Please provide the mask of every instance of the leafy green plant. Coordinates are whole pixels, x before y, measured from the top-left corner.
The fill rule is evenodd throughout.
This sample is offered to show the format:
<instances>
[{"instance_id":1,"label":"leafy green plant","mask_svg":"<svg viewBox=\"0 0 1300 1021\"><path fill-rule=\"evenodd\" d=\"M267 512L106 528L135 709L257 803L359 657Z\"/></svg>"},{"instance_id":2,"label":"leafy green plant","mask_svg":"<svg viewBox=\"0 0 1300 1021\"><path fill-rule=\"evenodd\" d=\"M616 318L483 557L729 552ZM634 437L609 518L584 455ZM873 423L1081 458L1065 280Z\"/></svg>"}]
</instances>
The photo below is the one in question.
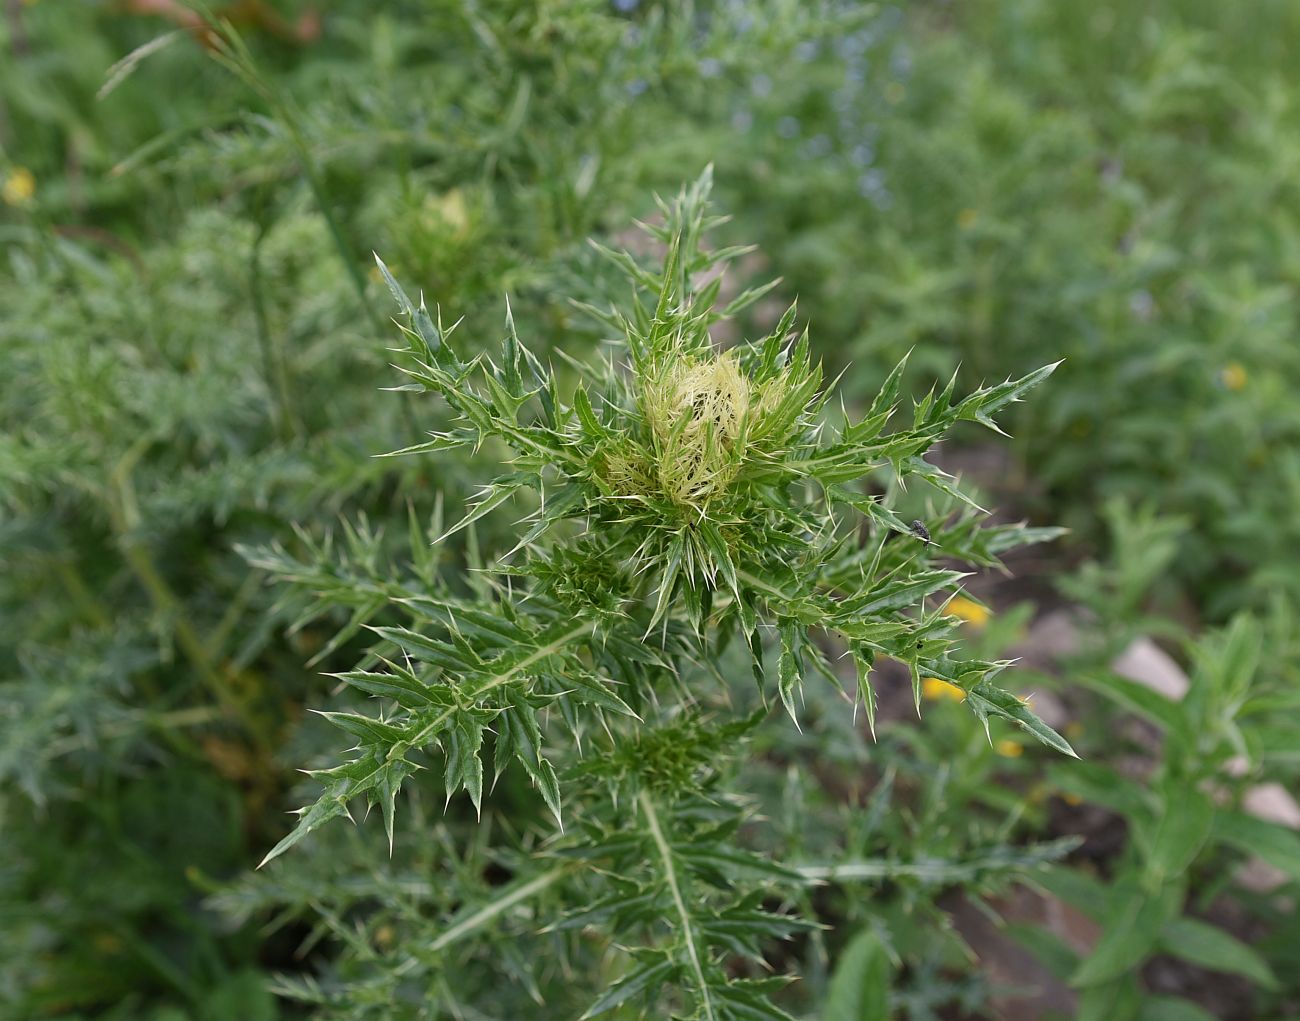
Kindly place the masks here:
<instances>
[{"instance_id":1,"label":"leafy green plant","mask_svg":"<svg viewBox=\"0 0 1300 1021\"><path fill-rule=\"evenodd\" d=\"M747 238L757 239L792 292L817 309L820 335L864 385L915 346L910 381L944 378L958 361L975 374L999 378L1013 366L1067 356L1056 400L1024 406L1010 423L1041 502L1034 509L1092 542L1104 533L1093 509L1115 495L1189 521L1170 571L1210 621L1222 624L1240 607L1262 608L1279 588L1295 594L1296 404L1290 397L1300 384L1294 293L1297 226L1292 182L1300 79L1287 53L1300 37L1295 8L1263 3L1252 17L1198 0L1167 0L1148 6L1104 2L1081 9L1021 0L1015 3L917 4L885 31L886 17L836 38L810 41L795 60L756 77L743 109L753 126L731 162L719 163Z\"/></svg>"},{"instance_id":2,"label":"leafy green plant","mask_svg":"<svg viewBox=\"0 0 1300 1021\"><path fill-rule=\"evenodd\" d=\"M1300 648L1283 593L1295 593L1296 417L1296 7L1288 3L914 3L905 12L842 0L421 3L330 2L316 34L276 35L260 14L310 14L313 0L223 5L202 41L124 3L10 3L0 24L0 614L0 866L0 1014L164 1020L293 1015L580 1016L623 979L665 965L665 1001L686 1011L701 996L641 792L653 805L712 992L720 972L794 1016L990 1016L1001 993L953 913L1061 860L1100 812L1113 855L1086 843L1047 884L1123 932L1142 977L1106 978L1034 935L1065 981L1082 968L1087 1009L1122 1013L1138 991L1155 1017L1194 1016L1214 998L1161 983L1184 942L1178 975L1239 990L1237 1011L1293 1013L1300 933L1284 902L1236 881L1246 842L1285 862L1294 841L1236 808L1258 782L1295 787ZM1073 526L1070 540L1007 563L1083 607L1081 649L1056 679L972 671L956 689L938 678L1001 660L1030 607L944 630L972 604L945 601L960 579L899 607L865 611L868 592L979 564L1051 531L990 526L964 500L972 474L998 507ZM717 224L718 245L759 239L760 251L684 255L717 266L689 284L713 340L631 367L627 328L650 335L671 229L645 241L619 233L649 192L714 159L732 224ZM348 775L333 719L368 732L364 749L392 750L378 735L450 712L437 745L403 752L413 770L390 802L401 815L389 826L320 826L260 873L244 873L279 837L294 764ZM1046 751L993 731L949 696L978 686L1059 687L1085 761L1043 774ZM401 366L444 399L381 396L387 281L363 254L373 247L429 300L466 316L447 351L423 336L416 302ZM797 293L838 387L817 384L786 438L753 433L795 374L763 369L764 346ZM943 418L947 375L996 379L1068 355L1050 397L999 410L1014 444ZM406 708L341 681L327 693L309 669L474 693L514 643L536 652L559 620L593 629L476 698ZM1111 658L1137 636L1154 636L1191 671L1201 704L1167 704L1112 677ZM1162 825L1201 818L1179 785L1213 795L1213 823L1181 880L1150 872ZM940 382L929 410L856 435L884 379L902 396ZM524 337L515 392L506 348L478 360L507 292ZM961 487L890 445L943 434ZM1255 940L1256 957L1227 981L1201 976L1211 955L1247 960L1204 927ZM384 635L408 631L457 660L447 675ZM995 485L962 459L997 449L1015 460ZM1154 945L1134 940L1119 903L1163 923ZM426 427L437 450L392 459L368 455L419 441ZM1239 706L1228 674L1259 659ZM636 253L611 259L583 243L590 234ZM783 282L736 303L748 282L771 272ZM743 981L795 973L801 981L757 991ZM494 645L459 616L506 628ZM634 852L588 853L626 834ZM313 805L328 771L294 794ZM783 475L801 457L824 474ZM608 1011L633 1016L643 992Z\"/></svg>"},{"instance_id":3,"label":"leafy green plant","mask_svg":"<svg viewBox=\"0 0 1300 1021\"><path fill-rule=\"evenodd\" d=\"M1283 669L1290 656L1291 615L1280 601L1270 616L1239 613L1224 627L1195 637L1152 608L1187 524L1115 502L1104 509L1111 536L1108 554L1061 580L1060 587L1080 603L1081 643L1060 665L1072 691L1097 697L1076 702L1078 741L1086 759L1067 770L1049 768L1047 784L1073 804L1101 809L1120 836L1117 852L1107 855L1100 873L1086 859L1046 870L1039 880L1050 892L1098 923L1098 940L1085 954L1071 948L1054 933L1024 929L1025 942L1058 976L1078 990L1080 1020L1212 1016L1188 994L1188 987L1162 988L1146 969L1157 957L1173 958L1188 972L1229 974L1239 982L1230 997L1259 1016L1284 1009L1294 991L1286 946L1287 928L1268 897L1253 893L1240 873L1247 857L1256 856L1277 872L1272 896L1291 890L1300 879L1300 842L1292 828L1249 809L1265 783L1282 790L1293 783L1292 741L1296 686ZM1162 686L1142 681L1154 666L1124 668L1116 656L1137 639L1149 646L1152 634L1167 642L1190 669L1180 696L1171 672ZM1171 658L1164 670L1178 672Z\"/></svg>"},{"instance_id":4,"label":"leafy green plant","mask_svg":"<svg viewBox=\"0 0 1300 1021\"><path fill-rule=\"evenodd\" d=\"M1177 702L1136 682L1101 669L1078 675L1078 679L1158 732L1159 756L1148 775L1134 776L1108 762L1087 763L1071 773L1053 772L1060 789L1120 815L1129 826L1126 846L1105 883L1082 871L1049 873L1046 886L1098 921L1103 936L1089 954L1073 961L1068 949L1057 960L1067 965L1070 982L1081 990L1079 1018L1134 1018L1154 1016L1155 1005L1139 979L1143 962L1157 953L1168 954L1202 968L1239 975L1255 988L1260 1009L1283 986L1262 948L1256 949L1203 916L1217 894L1231 889L1232 864L1253 853L1281 871L1288 886L1300 880L1300 841L1291 829L1243 812L1240 802L1248 787L1277 772L1278 762L1258 740L1268 731L1267 711L1275 697L1259 677L1265 633L1256 621L1242 614L1223 630L1206 635L1190 651L1195 664L1188 696ZM1192 1017L1197 1008L1181 999L1179 1008Z\"/></svg>"},{"instance_id":5,"label":"leafy green plant","mask_svg":"<svg viewBox=\"0 0 1300 1021\"><path fill-rule=\"evenodd\" d=\"M632 301L587 309L610 333L604 359L572 363L576 378L567 386L522 343L509 313L500 353L463 360L448 330L383 269L403 317L405 389L439 394L455 415L452 424L399 454L428 456L459 448L497 450L507 470L485 484L467 514L435 539L469 530L499 507L519 506L526 529L513 546L480 553L463 580L423 574L417 584L387 583L387 599L405 622L373 626L377 642L356 669L337 674L340 683L377 701L377 711L327 711L325 718L356 741L350 759L312 772L322 790L265 860L275 859L357 800L379 805L390 849L395 841L398 794L417 772L438 762L447 799L464 789L476 813L486 812L490 787L514 769L528 777L552 816L531 853L512 858L508 883L495 897L462 905L435 943L439 951L465 942L521 901L558 886L569 904L546 920L544 931L571 934L555 948L562 958L593 938L625 959L616 979L589 978L587 1017L647 998L703 1018L786 1016L771 1000L786 980L755 971L775 944L810 925L770 902L800 889L806 876L735 840L750 819L742 786L745 744L764 726L797 727L806 680L819 675L841 690L830 649L846 651L856 668L855 700L874 723L873 666L884 656L908 666L918 708L923 675L958 686L979 721L1007 720L1058 751L1073 754L1068 744L995 680L1007 664L961 657L945 603L964 575L935 563L943 553L991 566L998 551L1050 535L1016 526L982 533L969 517L908 523L896 516L890 494L909 481L954 499L962 494L923 456L954 424L966 420L995 428L993 417L1049 375L1055 365L957 399L954 381L914 403L909 420L892 429L904 365L895 368L863 414L831 413L832 395L791 307L767 337L720 352L710 331L767 292L759 286L722 300L723 269L745 249L708 249L708 172L646 228L663 257L655 267L625 252L601 249L627 275ZM733 642L748 660L759 703L750 713L727 711L737 686L721 667ZM252 557L284 578L311 588L320 572L275 549ZM345 585L322 591L308 613L364 597ZM408 977L438 974L435 955L418 953L396 970ZM791 718L770 723L767 696Z\"/></svg>"},{"instance_id":6,"label":"leafy green plant","mask_svg":"<svg viewBox=\"0 0 1300 1021\"><path fill-rule=\"evenodd\" d=\"M204 893L239 873L281 823L271 807L294 777L271 757L297 730L304 658L352 656L327 642L326 622L291 632L232 546L294 540L290 522L325 533L344 505L359 520L432 512L434 484L450 503L463 499L470 483L450 456L430 475L424 461L368 458L415 431L408 402L381 399L384 284L359 239L379 247L434 296L476 304L509 287L519 312L581 344L553 281L589 273L584 235L623 220L643 181L677 182L673 148L718 126L684 111L673 68L695 67L706 54L725 63L772 60L820 22L820 11L785 18L786 4L751 8L756 32L742 40L728 29L735 12L626 11L589 4L437 4L376 12L370 3L332 3L317 38L286 43L247 22L202 40L120 3L10 5L0 23L0 613L0 810L14 846L0 888L0 1014L20 1016L109 1011L132 1017L191 1015L259 1016L271 1009L258 973L289 953L250 926L224 927L200 904ZM401 530L361 528L338 542L382 562L401 541ZM174 838L159 820L183 820L194 840ZM255 5L210 5L219 17ZM249 992L243 1006L231 1006L230 988ZM220 40L228 66L207 58Z\"/></svg>"}]
</instances>

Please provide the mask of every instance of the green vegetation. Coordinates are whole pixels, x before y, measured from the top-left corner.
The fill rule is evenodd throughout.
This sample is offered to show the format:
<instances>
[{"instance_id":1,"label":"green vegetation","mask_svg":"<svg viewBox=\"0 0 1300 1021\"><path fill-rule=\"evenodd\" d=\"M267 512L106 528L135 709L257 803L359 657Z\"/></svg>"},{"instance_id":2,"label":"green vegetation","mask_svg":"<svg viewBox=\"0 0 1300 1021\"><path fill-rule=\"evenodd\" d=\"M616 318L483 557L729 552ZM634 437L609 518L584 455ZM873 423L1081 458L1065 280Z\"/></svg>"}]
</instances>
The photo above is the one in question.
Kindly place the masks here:
<instances>
[{"instance_id":1,"label":"green vegetation","mask_svg":"<svg viewBox=\"0 0 1300 1021\"><path fill-rule=\"evenodd\" d=\"M27 0L0 19L0 648L0 1015L24 1018L886 1018L1281 1019L1300 1014L1300 811L1287 797L1300 771L1298 277L1299 11L1283 1L1067 5L1031 0L881 7L840 0L343 3L251 0L225 5Z\"/></svg>"}]
</instances>

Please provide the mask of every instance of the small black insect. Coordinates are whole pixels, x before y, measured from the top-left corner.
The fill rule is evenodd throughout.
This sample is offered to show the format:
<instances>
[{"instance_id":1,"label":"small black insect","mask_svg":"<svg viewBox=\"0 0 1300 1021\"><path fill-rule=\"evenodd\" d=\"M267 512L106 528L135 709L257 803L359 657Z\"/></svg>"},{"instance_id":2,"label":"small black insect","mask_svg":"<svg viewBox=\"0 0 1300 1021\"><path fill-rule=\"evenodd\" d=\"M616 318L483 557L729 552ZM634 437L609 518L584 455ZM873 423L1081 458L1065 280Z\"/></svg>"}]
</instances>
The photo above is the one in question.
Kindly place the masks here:
<instances>
[{"instance_id":1,"label":"small black insect","mask_svg":"<svg viewBox=\"0 0 1300 1021\"><path fill-rule=\"evenodd\" d=\"M930 534L923 522L919 520L914 520L910 527L913 534L918 538L927 544L934 544Z\"/></svg>"}]
</instances>

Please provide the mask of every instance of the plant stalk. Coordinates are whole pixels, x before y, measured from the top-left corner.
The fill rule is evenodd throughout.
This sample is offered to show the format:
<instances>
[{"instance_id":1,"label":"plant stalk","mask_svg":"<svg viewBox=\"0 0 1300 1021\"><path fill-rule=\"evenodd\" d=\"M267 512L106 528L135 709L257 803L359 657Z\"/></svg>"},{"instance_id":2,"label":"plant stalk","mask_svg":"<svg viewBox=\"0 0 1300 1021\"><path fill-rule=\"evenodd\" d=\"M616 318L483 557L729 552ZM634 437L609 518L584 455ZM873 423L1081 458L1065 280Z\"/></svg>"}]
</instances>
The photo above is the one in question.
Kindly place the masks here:
<instances>
[{"instance_id":1,"label":"plant stalk","mask_svg":"<svg viewBox=\"0 0 1300 1021\"><path fill-rule=\"evenodd\" d=\"M638 801L646 818L648 826L662 861L666 878L682 928L693 973L700 992L701 1001L706 1021L712 1021L715 1017L698 950L696 946L692 924L680 890L671 849L663 833L654 803L645 790L638 794Z\"/></svg>"}]
</instances>

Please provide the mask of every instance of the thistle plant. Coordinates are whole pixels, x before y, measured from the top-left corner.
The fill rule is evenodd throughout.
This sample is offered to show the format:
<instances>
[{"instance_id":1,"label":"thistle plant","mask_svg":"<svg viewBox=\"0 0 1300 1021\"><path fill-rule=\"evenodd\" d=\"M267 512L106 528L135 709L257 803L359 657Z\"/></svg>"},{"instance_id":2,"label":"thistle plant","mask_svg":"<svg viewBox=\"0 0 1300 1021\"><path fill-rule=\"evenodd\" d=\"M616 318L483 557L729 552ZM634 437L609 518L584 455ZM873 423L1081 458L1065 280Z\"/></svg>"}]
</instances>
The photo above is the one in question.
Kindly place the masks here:
<instances>
[{"instance_id":1,"label":"thistle plant","mask_svg":"<svg viewBox=\"0 0 1300 1021\"><path fill-rule=\"evenodd\" d=\"M825 378L792 305L766 336L721 350L713 334L776 286L758 286L723 300L724 268L748 248L709 248L709 171L644 225L660 263L596 246L627 276L628 300L608 307L579 304L608 334L602 357L570 363L571 375L542 364L520 338L508 309L500 354L463 360L440 316L413 300L379 262L401 313L403 390L440 395L453 418L402 455L432 457L455 449L503 464L460 519L433 539L465 538L469 572L441 571L420 527L413 530L413 569L397 577L312 563L276 548L255 555L257 562L312 595L307 618L351 605L350 636L384 608L396 621L370 624L375 641L359 666L336 677L372 700L369 710L322 714L356 743L344 762L312 772L322 790L265 860L274 859L355 802L379 806L391 849L399 791L423 770L436 770L448 802L462 791L483 815L498 777L521 769L548 810L506 856L508 881L459 902L432 945L396 946L394 965L351 1006L393 1004L444 983L450 968L511 972L510 960L543 957L585 989L587 1017L651 1003L653 1014L707 1019L786 1017L771 948L817 922L791 914L792 894L811 881L807 873L767 856L744 778L750 740L762 729L799 727L805 685L828 684L875 730L877 664L885 657L907 665L918 710L923 677L955 684L984 726L1003 720L1067 755L1070 746L997 681L1008 663L962 657L948 603L967 574L951 565L998 566L1001 552L1057 534L1051 529L985 525L972 501L924 455L960 421L997 429L993 416L1050 375L1053 365L957 399L954 379L913 404L909 420L896 424L906 359L859 412ZM486 518L507 508L522 514L519 535L493 551L477 538ZM901 491L914 482L950 510L914 523L899 514ZM487 952L504 930L514 941L514 955ZM335 1003L321 988L301 988L306 997ZM553 914L534 907L559 890Z\"/></svg>"}]
</instances>

